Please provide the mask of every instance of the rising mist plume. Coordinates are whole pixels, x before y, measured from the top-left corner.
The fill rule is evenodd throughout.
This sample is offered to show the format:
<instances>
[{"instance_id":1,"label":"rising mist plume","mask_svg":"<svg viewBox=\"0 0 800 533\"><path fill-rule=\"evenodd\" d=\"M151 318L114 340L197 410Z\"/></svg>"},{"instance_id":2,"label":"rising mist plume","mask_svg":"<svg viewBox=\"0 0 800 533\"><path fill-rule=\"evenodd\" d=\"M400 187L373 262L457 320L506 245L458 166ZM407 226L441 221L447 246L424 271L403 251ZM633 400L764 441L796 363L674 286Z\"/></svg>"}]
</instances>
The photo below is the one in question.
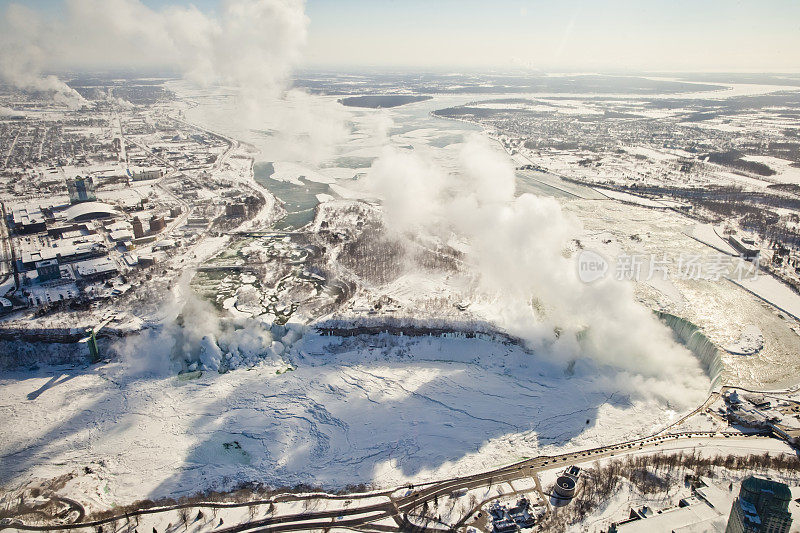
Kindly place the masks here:
<instances>
[{"instance_id":1,"label":"rising mist plume","mask_svg":"<svg viewBox=\"0 0 800 533\"><path fill-rule=\"evenodd\" d=\"M63 6L64 16L46 20L38 11L13 3L7 8L3 18L3 36L0 40L0 73L4 81L21 89L50 92L60 98L81 101L80 96L55 76L43 74L49 69L80 68L164 68L178 71L188 80L201 85L224 84L239 90L247 106L255 106L258 100L266 96L273 96L285 89L288 78L306 40L308 22L302 0L230 0L222 4L219 16L212 17L191 6L169 5L159 10L151 9L138 0L68 0Z\"/></svg>"},{"instance_id":2,"label":"rising mist plume","mask_svg":"<svg viewBox=\"0 0 800 533\"><path fill-rule=\"evenodd\" d=\"M387 146L369 171L366 184L382 200L387 228L398 233L422 233L436 236L446 241L456 238L469 246L468 256L478 279L483 304L506 330L521 337L541 355L556 357L566 362L588 357L600 364L620 369L628 382L624 388L636 389L636 383L653 387L657 377L664 397L671 394L660 378L686 385L686 390L698 390L697 382L705 379L698 371L698 363L690 352L674 342L671 333L648 309L636 302L631 285L610 279L590 285L579 281L574 258L566 248L582 234L580 221L564 211L555 199L527 194L515 195L515 172L507 156L476 135L461 147L458 172L446 172L431 159L418 152Z\"/></svg>"}]
</instances>

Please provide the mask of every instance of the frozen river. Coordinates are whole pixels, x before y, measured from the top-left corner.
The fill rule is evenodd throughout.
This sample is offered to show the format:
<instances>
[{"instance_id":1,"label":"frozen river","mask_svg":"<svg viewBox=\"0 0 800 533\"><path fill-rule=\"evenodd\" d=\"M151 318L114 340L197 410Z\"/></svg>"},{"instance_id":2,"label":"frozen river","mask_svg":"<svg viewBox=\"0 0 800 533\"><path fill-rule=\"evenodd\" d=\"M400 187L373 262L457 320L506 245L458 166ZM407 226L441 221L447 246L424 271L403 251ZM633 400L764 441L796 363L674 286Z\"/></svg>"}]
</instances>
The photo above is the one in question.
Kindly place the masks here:
<instances>
[{"instance_id":1,"label":"frozen river","mask_svg":"<svg viewBox=\"0 0 800 533\"><path fill-rule=\"evenodd\" d=\"M440 118L431 114L434 110L468 101L466 97L456 97L439 97L386 110L362 109L349 109L353 116L353 127L348 137L330 159L321 162L306 175L302 174L304 168L301 161L288 175L283 173L275 180L277 161L261 161L255 165L255 179L283 202L288 215L275 226L280 229L296 229L313 220L314 209L319 202L318 195L341 199L341 188L348 189L348 184L364 176L386 142L402 148L422 150L439 150L442 164L449 165L447 158L455 158L459 147L472 135L479 134L481 130L476 125ZM604 198L600 194L588 187L566 182L551 174L533 171L519 171L517 175L517 194L527 193L564 199L588 198L593 199ZM387 131L387 139L370 137L370 122L364 118L379 115L391 121L392 125ZM318 172L322 173L323 179L332 183L321 183Z\"/></svg>"},{"instance_id":2,"label":"frozen river","mask_svg":"<svg viewBox=\"0 0 800 533\"><path fill-rule=\"evenodd\" d=\"M433 152L438 164L453 169L460 148L470 135L481 134L481 128L472 124L433 116L431 112L475 100L475 95L442 96L389 109L347 108L334 118L348 124L338 134L323 140L323 149L302 136L288 140L279 137L273 128L244 128L241 123L230 118L235 105L230 98L224 95L194 97L196 106L186 111L187 119L253 144L258 150L254 172L256 180L283 202L288 214L277 226L282 229L301 227L311 220L320 195L338 198L348 194L353 181L362 177L387 144L402 148ZM566 182L551 174L532 171L519 171L518 175L517 194L529 193L568 200L578 198L599 199L603 196L588 187ZM335 98L317 97L328 106L337 106ZM286 143L297 142L298 149L286 149ZM314 152L313 165L305 151ZM516 167L526 163L525 159L515 160Z\"/></svg>"}]
</instances>

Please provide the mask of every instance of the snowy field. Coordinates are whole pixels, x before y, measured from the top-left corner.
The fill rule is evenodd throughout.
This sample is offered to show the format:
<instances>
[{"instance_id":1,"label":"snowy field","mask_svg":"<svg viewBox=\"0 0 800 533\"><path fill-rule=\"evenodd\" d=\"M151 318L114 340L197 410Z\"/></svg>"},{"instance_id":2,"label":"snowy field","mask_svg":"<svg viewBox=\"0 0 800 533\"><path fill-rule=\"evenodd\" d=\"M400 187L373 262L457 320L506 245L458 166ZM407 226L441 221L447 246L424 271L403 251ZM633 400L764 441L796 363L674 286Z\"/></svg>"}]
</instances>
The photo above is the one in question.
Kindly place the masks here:
<instances>
[{"instance_id":1,"label":"snowy field","mask_svg":"<svg viewBox=\"0 0 800 533\"><path fill-rule=\"evenodd\" d=\"M790 287L771 276L765 275L754 279L748 279L740 281L740 285L757 296L800 321L800 297Z\"/></svg>"},{"instance_id":2,"label":"snowy field","mask_svg":"<svg viewBox=\"0 0 800 533\"><path fill-rule=\"evenodd\" d=\"M99 508L147 497L189 494L208 488L233 488L238 482L259 481L278 487L302 482L333 487L362 482L383 486L473 472L546 452L597 445L650 434L705 397L707 390L685 390L683 401L671 403L630 385L630 375L580 362L569 373L561 366L516 347L483 340L451 338L350 337L346 339L308 335L296 346L295 370L278 374L271 365L238 370L225 374L207 373L191 381L176 376L142 377L121 363L92 368L64 368L4 375L0 384L0 414L16 423L0 429L3 484L11 487L75 471L76 496ZM663 385L654 381L650 385L654 391Z\"/></svg>"}]
</instances>

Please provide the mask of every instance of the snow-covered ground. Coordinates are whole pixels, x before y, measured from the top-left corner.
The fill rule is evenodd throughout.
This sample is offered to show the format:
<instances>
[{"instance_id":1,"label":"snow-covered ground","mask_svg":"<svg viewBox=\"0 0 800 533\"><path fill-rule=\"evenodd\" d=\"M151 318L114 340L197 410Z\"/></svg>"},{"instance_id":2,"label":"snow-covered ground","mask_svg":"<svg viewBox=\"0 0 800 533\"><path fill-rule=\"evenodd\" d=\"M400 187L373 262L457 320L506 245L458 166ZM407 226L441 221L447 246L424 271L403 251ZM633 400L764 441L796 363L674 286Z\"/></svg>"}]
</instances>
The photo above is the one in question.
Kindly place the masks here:
<instances>
[{"instance_id":1,"label":"snow-covered ground","mask_svg":"<svg viewBox=\"0 0 800 533\"><path fill-rule=\"evenodd\" d=\"M792 166L792 162L785 159L767 156L744 156L743 159L750 161L754 161L765 164L775 171L775 175L768 177L771 182L785 183L800 184L800 169L796 166Z\"/></svg>"},{"instance_id":2,"label":"snow-covered ground","mask_svg":"<svg viewBox=\"0 0 800 533\"><path fill-rule=\"evenodd\" d=\"M684 391L683 400L670 403L628 386L626 374L581 363L566 375L564 367L516 347L483 340L458 338L358 337L343 338L308 335L295 346L294 371L277 373L271 364L222 374L206 373L194 380L178 376L147 377L119 363L93 368L61 368L4 375L0 384L0 411L4 419L16 421L0 430L3 482L8 488L74 471L81 489L72 495L98 508L149 497L194 493L207 488L233 488L238 482L259 481L278 487L302 482L335 487L361 482L385 486L472 472L545 452L593 446L649 434L704 397L707 390Z\"/></svg>"},{"instance_id":3,"label":"snow-covered ground","mask_svg":"<svg viewBox=\"0 0 800 533\"><path fill-rule=\"evenodd\" d=\"M739 254L712 224L697 224L684 231L687 235L723 253L735 256Z\"/></svg>"},{"instance_id":4,"label":"snow-covered ground","mask_svg":"<svg viewBox=\"0 0 800 533\"><path fill-rule=\"evenodd\" d=\"M736 282L744 288L798 320L800 320L800 296L788 286L771 276L765 274L753 279L745 279Z\"/></svg>"},{"instance_id":5,"label":"snow-covered ground","mask_svg":"<svg viewBox=\"0 0 800 533\"><path fill-rule=\"evenodd\" d=\"M277 361L271 347L269 360L223 374L151 375L123 360L99 367L65 367L9 372L0 375L0 416L15 423L0 425L0 480L10 487L75 472L74 484L66 491L97 509L142 498L192 493L208 488L229 489L246 480L282 486L302 482L337 487L362 482L384 486L473 472L529 456L614 442L655 432L705 400L709 384L696 360L689 370L697 386L679 391L667 377L645 379L583 361L569 362L489 340L452 337L320 337L310 332ZM750 350L761 336L762 349L748 357L725 354L726 378L758 386L798 379L796 325L727 280L654 279L635 284L636 297L644 306L676 313L699 325L716 344ZM452 169L465 135L476 127L430 118L427 112L464 99L448 97L389 111L346 111L356 127L343 140L335 130L330 136L345 148L332 154L325 145L313 156L324 163L316 166L285 146L266 148L266 137L251 129L243 133L263 150L258 157L275 163L274 179L303 187L300 176L328 185L339 197L366 197L354 178L388 141L430 154L446 170ZM684 232L691 221L655 202L632 196L604 200L584 199L571 192L577 186L563 183L560 205L582 223L581 244L612 257L624 253L648 254L716 253L702 242L712 236L705 227L689 237ZM458 278L417 272L359 293L351 303L366 313L375 297L386 295L410 307L421 298L445 300L449 312L456 314L446 297L458 288ZM262 312L262 305L248 306L256 287L246 274L222 306L248 317ZM219 236L198 246L196 263L208 258L230 240ZM469 307L490 321L502 314L485 302ZM333 195L321 192L316 199L332 204ZM207 118L209 126L224 124L216 114ZM187 291L188 282L174 285L173 292ZM202 120L202 109L196 108L190 118ZM384 124L385 112L396 123L391 128ZM175 316L180 309L167 308L161 314Z\"/></svg>"},{"instance_id":6,"label":"snow-covered ground","mask_svg":"<svg viewBox=\"0 0 800 533\"><path fill-rule=\"evenodd\" d=\"M602 190L598 189L598 192L609 198L623 202L630 203L647 207L666 209L668 205L662 203L654 200L619 191L606 189Z\"/></svg>"}]
</instances>

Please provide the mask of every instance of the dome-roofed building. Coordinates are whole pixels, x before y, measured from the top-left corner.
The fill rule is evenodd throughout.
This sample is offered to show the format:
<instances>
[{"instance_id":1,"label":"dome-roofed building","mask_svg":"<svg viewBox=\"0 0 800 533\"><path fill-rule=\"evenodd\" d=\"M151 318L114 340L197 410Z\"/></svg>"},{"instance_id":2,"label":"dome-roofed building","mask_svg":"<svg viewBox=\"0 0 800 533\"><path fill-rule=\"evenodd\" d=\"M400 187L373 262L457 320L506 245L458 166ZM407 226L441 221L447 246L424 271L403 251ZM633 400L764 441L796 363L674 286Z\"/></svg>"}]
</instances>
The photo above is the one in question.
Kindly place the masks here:
<instances>
[{"instance_id":1,"label":"dome-roofed building","mask_svg":"<svg viewBox=\"0 0 800 533\"><path fill-rule=\"evenodd\" d=\"M82 202L70 206L62 212L67 221L78 222L113 217L119 215L119 212L111 205L101 202Z\"/></svg>"}]
</instances>

